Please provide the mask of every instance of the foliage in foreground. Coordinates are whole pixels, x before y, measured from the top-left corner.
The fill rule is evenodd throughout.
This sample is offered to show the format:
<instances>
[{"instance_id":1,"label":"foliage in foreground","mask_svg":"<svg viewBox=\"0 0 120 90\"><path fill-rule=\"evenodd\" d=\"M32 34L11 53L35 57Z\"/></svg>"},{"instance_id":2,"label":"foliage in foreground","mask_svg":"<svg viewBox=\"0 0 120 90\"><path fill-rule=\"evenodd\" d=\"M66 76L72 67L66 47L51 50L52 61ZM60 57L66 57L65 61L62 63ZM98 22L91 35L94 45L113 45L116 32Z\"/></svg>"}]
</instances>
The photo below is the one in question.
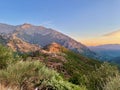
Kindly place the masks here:
<instances>
[{"instance_id":1,"label":"foliage in foreground","mask_svg":"<svg viewBox=\"0 0 120 90\"><path fill-rule=\"evenodd\" d=\"M12 50L6 47L3 47L1 44L0 46L0 69L6 68L7 66L15 61L15 56Z\"/></svg>"},{"instance_id":2,"label":"foliage in foreground","mask_svg":"<svg viewBox=\"0 0 120 90\"><path fill-rule=\"evenodd\" d=\"M106 85L104 85L103 90L120 90L120 75L116 75L116 77L112 77L108 78L108 81Z\"/></svg>"},{"instance_id":3,"label":"foliage in foreground","mask_svg":"<svg viewBox=\"0 0 120 90\"><path fill-rule=\"evenodd\" d=\"M64 81L60 75L54 71L49 69L43 65L39 62L38 61L30 62L21 62L23 61L19 62L14 65L10 65L4 70L0 70L0 78L1 84L5 85L6 86L13 86L13 87L17 86L19 89L19 90L23 89L21 90L31 90L37 87L41 90L51 89L52 90L86 90L86 88L84 87L80 87L76 85L74 85L66 81Z\"/></svg>"},{"instance_id":4,"label":"foliage in foreground","mask_svg":"<svg viewBox=\"0 0 120 90\"><path fill-rule=\"evenodd\" d=\"M118 74L119 76L119 72L116 66L113 66L108 63L103 63L101 66L101 67L94 69L96 70L90 73L90 74L86 76L86 79L85 83L86 81L86 86L91 90L103 90L103 87L107 87L105 86L109 83L108 79L111 78L111 81L114 77L115 79Z\"/></svg>"}]
</instances>

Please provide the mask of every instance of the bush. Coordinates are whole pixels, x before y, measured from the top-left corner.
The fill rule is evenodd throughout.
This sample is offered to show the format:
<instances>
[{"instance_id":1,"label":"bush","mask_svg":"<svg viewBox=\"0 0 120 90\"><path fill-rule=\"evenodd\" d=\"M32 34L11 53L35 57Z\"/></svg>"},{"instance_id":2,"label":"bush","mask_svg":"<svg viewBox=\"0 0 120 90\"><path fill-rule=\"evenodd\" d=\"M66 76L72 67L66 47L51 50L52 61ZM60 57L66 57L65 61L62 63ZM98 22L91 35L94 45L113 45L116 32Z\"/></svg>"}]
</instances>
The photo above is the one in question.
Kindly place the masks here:
<instances>
[{"instance_id":1,"label":"bush","mask_svg":"<svg viewBox=\"0 0 120 90\"><path fill-rule=\"evenodd\" d=\"M103 90L120 90L120 75L115 76L117 77L109 77L107 83L104 85Z\"/></svg>"},{"instance_id":2,"label":"bush","mask_svg":"<svg viewBox=\"0 0 120 90\"><path fill-rule=\"evenodd\" d=\"M88 75L86 80L88 80L84 82L87 82L86 86L91 90L103 90L104 84L105 86L107 82L108 84L108 78L112 78L117 77L115 76L119 74L119 72L116 66L113 66L108 63L103 63L100 68L96 68L96 70L92 72ZM113 90L115 90L114 88Z\"/></svg>"},{"instance_id":3,"label":"bush","mask_svg":"<svg viewBox=\"0 0 120 90\"><path fill-rule=\"evenodd\" d=\"M0 46L0 69L3 69L7 67L7 66L15 61L15 55L12 50L8 48L1 45Z\"/></svg>"},{"instance_id":4,"label":"bush","mask_svg":"<svg viewBox=\"0 0 120 90\"><path fill-rule=\"evenodd\" d=\"M37 87L38 88L41 90L51 89L52 90L86 90L86 88L84 87L80 87L76 85L75 85L63 80L61 76L56 72L52 70L49 69L39 62L37 61L31 62L25 61L27 62L20 61L22 62L18 62L13 66L14 65L9 65L6 70L0 70L0 80L2 85L15 87L19 87L20 90L31 90Z\"/></svg>"}]
</instances>

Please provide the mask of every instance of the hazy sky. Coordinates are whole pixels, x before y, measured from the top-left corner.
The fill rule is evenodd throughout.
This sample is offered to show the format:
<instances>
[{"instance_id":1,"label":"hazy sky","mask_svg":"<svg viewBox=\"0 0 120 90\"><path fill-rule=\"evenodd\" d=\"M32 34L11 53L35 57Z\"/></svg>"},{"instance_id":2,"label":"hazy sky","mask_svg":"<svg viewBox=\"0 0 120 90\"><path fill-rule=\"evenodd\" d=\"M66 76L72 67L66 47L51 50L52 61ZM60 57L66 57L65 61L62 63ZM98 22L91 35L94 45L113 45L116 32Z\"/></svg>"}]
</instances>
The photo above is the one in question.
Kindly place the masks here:
<instances>
[{"instance_id":1,"label":"hazy sky","mask_svg":"<svg viewBox=\"0 0 120 90\"><path fill-rule=\"evenodd\" d=\"M37 25L43 25L52 28L57 29L57 30L66 34L78 40L78 41L87 39L88 38L93 38L98 37L104 34L120 29L120 0L0 0L0 22L2 23L6 23L15 25L25 23L25 22Z\"/></svg>"}]
</instances>

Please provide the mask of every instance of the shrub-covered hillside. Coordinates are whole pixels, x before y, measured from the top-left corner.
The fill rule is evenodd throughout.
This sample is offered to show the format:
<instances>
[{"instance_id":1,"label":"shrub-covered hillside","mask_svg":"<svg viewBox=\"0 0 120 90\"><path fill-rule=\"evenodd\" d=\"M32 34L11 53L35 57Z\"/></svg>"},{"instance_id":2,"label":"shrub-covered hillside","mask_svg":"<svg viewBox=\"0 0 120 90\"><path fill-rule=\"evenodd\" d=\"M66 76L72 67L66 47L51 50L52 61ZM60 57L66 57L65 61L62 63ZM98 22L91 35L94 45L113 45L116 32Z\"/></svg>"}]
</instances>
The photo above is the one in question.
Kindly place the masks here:
<instances>
[{"instance_id":1,"label":"shrub-covered hillside","mask_svg":"<svg viewBox=\"0 0 120 90\"><path fill-rule=\"evenodd\" d=\"M0 89L5 90L39 90L88 90L119 90L120 85L120 81L119 79L120 75L119 71L116 66L113 66L108 63L102 63L95 60L89 59L84 57L80 55L78 55L64 48L61 48L61 53L56 54L36 52L27 54L17 54L13 52L12 51L12 50L6 47L0 46Z\"/></svg>"},{"instance_id":2,"label":"shrub-covered hillside","mask_svg":"<svg viewBox=\"0 0 120 90\"><path fill-rule=\"evenodd\" d=\"M66 79L75 84L80 85L85 83L80 80L82 79L84 75L87 75L93 71L94 71L96 67L101 67L99 66L103 63L97 60L91 59L81 55L73 52L59 45L58 45L57 49L50 45L49 47L49 44L47 48L44 48L45 52L46 53L44 53L40 51L35 52L31 53L22 54L22 56L25 61L31 60L35 61L33 60L38 60L42 62L48 67L56 70ZM50 50L54 48L54 51ZM56 50L57 52L57 53L55 52ZM77 80L74 80L75 79Z\"/></svg>"},{"instance_id":3,"label":"shrub-covered hillside","mask_svg":"<svg viewBox=\"0 0 120 90\"><path fill-rule=\"evenodd\" d=\"M25 61L18 59L18 56L16 59L16 56L11 50L6 48L7 47L0 46L0 53L4 56L0 56L0 67L2 67L0 71L0 83L1 88L5 89L7 90L11 88L11 90L34 90L35 88L39 88L39 90L86 90L86 88L82 86L75 85L69 82L64 80L57 72L51 69L49 69L43 64L38 61ZM2 51L3 49L4 51L4 52ZM11 59L8 59L9 58Z\"/></svg>"}]
</instances>

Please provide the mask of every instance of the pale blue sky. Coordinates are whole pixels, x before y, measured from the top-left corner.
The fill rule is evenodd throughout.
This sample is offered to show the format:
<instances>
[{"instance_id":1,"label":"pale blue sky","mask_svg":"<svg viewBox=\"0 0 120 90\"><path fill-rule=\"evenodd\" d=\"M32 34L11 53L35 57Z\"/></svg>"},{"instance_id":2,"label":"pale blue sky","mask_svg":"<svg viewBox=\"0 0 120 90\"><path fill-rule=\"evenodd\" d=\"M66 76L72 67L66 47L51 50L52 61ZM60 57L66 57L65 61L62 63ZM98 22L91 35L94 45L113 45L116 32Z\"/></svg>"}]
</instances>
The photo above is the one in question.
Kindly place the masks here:
<instances>
[{"instance_id":1,"label":"pale blue sky","mask_svg":"<svg viewBox=\"0 0 120 90\"><path fill-rule=\"evenodd\" d=\"M2 23L6 23L15 25L25 23L25 22L37 25L43 25L52 28L57 29L57 30L75 38L89 38L98 36L115 30L120 29L120 0L0 0L0 22Z\"/></svg>"}]
</instances>

